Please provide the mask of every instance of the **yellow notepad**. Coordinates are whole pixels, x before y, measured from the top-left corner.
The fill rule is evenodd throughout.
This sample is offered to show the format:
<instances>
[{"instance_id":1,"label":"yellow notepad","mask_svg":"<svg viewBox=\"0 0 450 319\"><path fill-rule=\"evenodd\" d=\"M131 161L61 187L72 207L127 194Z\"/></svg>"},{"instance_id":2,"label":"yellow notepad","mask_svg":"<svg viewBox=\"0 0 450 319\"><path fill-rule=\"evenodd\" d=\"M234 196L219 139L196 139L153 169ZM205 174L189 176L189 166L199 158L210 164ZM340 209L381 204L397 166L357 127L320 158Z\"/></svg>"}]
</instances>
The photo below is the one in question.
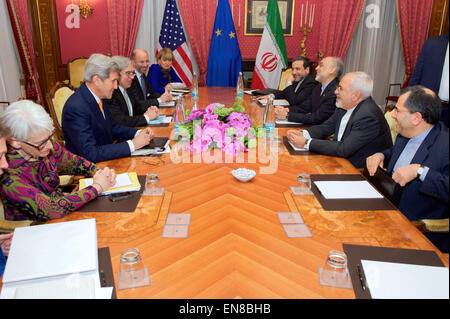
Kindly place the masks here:
<instances>
[{"instance_id":1,"label":"yellow notepad","mask_svg":"<svg viewBox=\"0 0 450 319\"><path fill-rule=\"evenodd\" d=\"M105 190L100 195L106 195L110 194L126 192L131 191L139 191L141 186L138 179L136 172L131 172L127 173L117 174L116 183L115 187ZM93 184L93 178L87 178L85 179L81 179L79 183L79 189L83 189Z\"/></svg>"}]
</instances>

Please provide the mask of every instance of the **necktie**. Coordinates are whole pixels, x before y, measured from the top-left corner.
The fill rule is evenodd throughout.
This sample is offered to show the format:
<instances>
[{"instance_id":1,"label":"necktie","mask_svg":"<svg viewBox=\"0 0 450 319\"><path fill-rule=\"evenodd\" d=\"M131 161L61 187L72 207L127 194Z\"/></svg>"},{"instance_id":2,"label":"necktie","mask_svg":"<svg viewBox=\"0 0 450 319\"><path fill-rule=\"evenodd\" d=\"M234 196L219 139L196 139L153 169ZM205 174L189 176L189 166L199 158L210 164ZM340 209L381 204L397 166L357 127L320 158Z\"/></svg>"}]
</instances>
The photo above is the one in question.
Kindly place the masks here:
<instances>
[{"instance_id":1,"label":"necktie","mask_svg":"<svg viewBox=\"0 0 450 319\"><path fill-rule=\"evenodd\" d=\"M144 96L144 99L146 99L146 88L144 78L144 74L141 74L140 81L141 88Z\"/></svg>"},{"instance_id":2,"label":"necktie","mask_svg":"<svg viewBox=\"0 0 450 319\"><path fill-rule=\"evenodd\" d=\"M103 109L102 100L100 100L98 104L99 104L99 107L103 115Z\"/></svg>"}]
</instances>

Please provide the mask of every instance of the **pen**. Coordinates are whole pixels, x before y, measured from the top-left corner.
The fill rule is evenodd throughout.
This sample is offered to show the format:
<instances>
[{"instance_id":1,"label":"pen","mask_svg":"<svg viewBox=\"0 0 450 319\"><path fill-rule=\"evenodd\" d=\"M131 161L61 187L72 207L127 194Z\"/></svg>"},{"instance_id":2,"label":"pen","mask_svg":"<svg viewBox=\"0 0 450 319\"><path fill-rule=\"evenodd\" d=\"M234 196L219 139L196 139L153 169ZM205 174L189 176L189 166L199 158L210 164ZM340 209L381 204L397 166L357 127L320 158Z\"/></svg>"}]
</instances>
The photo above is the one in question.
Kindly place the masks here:
<instances>
[{"instance_id":1,"label":"pen","mask_svg":"<svg viewBox=\"0 0 450 319\"><path fill-rule=\"evenodd\" d=\"M357 265L357 269L359 278L361 283L362 288L365 292L366 288L365 281L363 277L361 269L359 265Z\"/></svg>"}]
</instances>

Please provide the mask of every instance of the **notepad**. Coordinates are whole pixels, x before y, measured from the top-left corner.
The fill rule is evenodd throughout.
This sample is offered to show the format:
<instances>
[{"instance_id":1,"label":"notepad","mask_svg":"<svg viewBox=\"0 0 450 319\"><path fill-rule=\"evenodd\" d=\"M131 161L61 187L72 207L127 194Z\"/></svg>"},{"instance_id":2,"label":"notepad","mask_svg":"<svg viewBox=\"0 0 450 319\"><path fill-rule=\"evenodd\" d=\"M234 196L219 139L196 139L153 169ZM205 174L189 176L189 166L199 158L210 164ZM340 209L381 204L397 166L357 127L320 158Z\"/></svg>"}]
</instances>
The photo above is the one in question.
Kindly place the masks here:
<instances>
[{"instance_id":1,"label":"notepad","mask_svg":"<svg viewBox=\"0 0 450 319\"><path fill-rule=\"evenodd\" d=\"M148 124L168 124L172 121L172 117L170 116L160 115L159 117L155 119L148 122Z\"/></svg>"},{"instance_id":2,"label":"notepad","mask_svg":"<svg viewBox=\"0 0 450 319\"><path fill-rule=\"evenodd\" d=\"M361 260L367 284L372 298L377 299L449 299L449 270L445 267L440 267L384 262L368 260Z\"/></svg>"},{"instance_id":3,"label":"notepad","mask_svg":"<svg viewBox=\"0 0 450 319\"><path fill-rule=\"evenodd\" d=\"M371 198L384 198L381 194L366 181L315 181L314 183L317 187L321 194L327 199L348 199Z\"/></svg>"},{"instance_id":4,"label":"notepad","mask_svg":"<svg viewBox=\"0 0 450 319\"><path fill-rule=\"evenodd\" d=\"M100 195L106 195L125 192L134 191L139 191L141 186L138 179L136 172L130 172L128 173L116 174L116 183L113 187L103 191ZM78 188L83 189L93 184L93 178L89 178L85 179L81 179L79 183L80 187Z\"/></svg>"}]
</instances>

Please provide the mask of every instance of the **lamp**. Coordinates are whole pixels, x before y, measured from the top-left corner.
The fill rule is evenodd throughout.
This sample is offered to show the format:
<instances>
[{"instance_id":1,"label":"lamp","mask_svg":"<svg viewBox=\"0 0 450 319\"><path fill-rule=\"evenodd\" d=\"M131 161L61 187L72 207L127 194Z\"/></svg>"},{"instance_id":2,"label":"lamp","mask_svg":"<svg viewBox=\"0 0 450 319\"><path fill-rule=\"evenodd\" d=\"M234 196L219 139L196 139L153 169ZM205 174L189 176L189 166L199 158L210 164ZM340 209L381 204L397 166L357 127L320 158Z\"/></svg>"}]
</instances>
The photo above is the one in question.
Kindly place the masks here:
<instances>
[{"instance_id":1,"label":"lamp","mask_svg":"<svg viewBox=\"0 0 450 319\"><path fill-rule=\"evenodd\" d=\"M92 14L94 10L94 9L92 6L92 0L79 0L78 6L79 8L80 15L85 19L87 19L88 15ZM72 1L72 6L73 4L73 0Z\"/></svg>"}]
</instances>

